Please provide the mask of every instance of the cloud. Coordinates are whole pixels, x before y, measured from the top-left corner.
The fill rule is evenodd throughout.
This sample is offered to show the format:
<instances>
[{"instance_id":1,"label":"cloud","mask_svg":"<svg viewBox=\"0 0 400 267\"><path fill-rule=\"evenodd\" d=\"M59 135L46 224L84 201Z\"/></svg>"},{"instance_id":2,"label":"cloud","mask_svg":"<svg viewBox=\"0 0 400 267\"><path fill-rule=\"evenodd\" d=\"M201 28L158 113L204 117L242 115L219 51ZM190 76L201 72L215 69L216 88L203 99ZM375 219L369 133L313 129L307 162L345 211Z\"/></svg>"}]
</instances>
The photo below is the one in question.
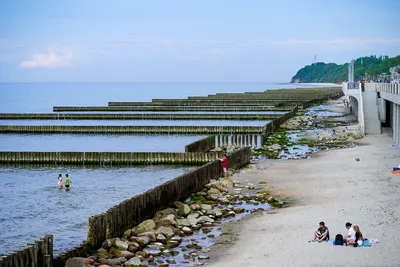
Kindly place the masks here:
<instances>
[{"instance_id":1,"label":"cloud","mask_svg":"<svg viewBox=\"0 0 400 267\"><path fill-rule=\"evenodd\" d=\"M32 59L30 60L22 61L20 65L23 68L57 68L67 66L70 61L73 57L73 53L71 52L61 54L51 53L33 54L31 55Z\"/></svg>"}]
</instances>

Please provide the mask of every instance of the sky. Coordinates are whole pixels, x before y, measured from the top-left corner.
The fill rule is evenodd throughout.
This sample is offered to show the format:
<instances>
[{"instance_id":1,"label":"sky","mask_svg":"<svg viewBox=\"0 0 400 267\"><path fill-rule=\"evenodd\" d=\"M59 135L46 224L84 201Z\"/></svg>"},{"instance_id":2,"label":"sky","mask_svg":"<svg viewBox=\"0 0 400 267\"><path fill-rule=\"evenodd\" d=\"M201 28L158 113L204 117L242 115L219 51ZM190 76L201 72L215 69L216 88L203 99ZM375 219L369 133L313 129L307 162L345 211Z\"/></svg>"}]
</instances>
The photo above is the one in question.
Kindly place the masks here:
<instances>
[{"instance_id":1,"label":"sky","mask_svg":"<svg viewBox=\"0 0 400 267\"><path fill-rule=\"evenodd\" d=\"M399 0L337 0L333 1L321 0L247 0L121 0L117 1L85 0L52 1L48 0L1 0L0 5L0 82L289 82L299 69L313 62L315 55L318 62L331 62L342 64L360 56L379 55L400 56L400 39Z\"/></svg>"}]
</instances>

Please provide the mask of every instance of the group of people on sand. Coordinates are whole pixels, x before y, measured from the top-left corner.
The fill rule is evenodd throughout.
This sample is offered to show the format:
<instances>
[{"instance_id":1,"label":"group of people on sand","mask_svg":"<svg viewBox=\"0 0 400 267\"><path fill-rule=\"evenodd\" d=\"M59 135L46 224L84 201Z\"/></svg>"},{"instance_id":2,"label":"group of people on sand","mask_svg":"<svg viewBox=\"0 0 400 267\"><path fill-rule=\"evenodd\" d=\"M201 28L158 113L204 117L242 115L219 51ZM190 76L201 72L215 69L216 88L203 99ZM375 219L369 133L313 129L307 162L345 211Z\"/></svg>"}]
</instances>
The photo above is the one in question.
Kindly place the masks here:
<instances>
[{"instance_id":1,"label":"group of people on sand","mask_svg":"<svg viewBox=\"0 0 400 267\"><path fill-rule=\"evenodd\" d=\"M70 186L70 178L68 174L66 174L65 177L65 183L64 185L66 190L69 190ZM63 185L62 174L59 174L58 177L58 188L61 189L63 188Z\"/></svg>"},{"instance_id":2,"label":"group of people on sand","mask_svg":"<svg viewBox=\"0 0 400 267\"><path fill-rule=\"evenodd\" d=\"M348 221L345 225L347 232L344 236L340 234L336 235L334 242L333 240L333 245L351 245L355 247L362 246L364 246L363 245L367 239L364 239L364 238L360 230L359 226L355 225L354 226L349 222ZM320 242L320 243L324 241L328 242L330 238L330 234L328 228L323 221L319 223L319 228L314 233L313 239L312 242Z\"/></svg>"}]
</instances>

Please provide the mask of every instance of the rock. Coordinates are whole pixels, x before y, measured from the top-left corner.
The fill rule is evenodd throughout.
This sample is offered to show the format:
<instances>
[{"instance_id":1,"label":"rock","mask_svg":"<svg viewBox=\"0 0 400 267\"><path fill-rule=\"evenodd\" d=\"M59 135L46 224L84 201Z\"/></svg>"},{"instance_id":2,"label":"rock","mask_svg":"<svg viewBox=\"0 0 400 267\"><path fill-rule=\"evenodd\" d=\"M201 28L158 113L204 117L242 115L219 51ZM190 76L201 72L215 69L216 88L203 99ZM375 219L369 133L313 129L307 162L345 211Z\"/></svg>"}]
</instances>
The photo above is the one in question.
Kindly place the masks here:
<instances>
[{"instance_id":1,"label":"rock","mask_svg":"<svg viewBox=\"0 0 400 267\"><path fill-rule=\"evenodd\" d=\"M66 262L65 267L86 267L88 266L84 263L83 258L79 257L75 257L77 258L69 258Z\"/></svg>"},{"instance_id":2,"label":"rock","mask_svg":"<svg viewBox=\"0 0 400 267\"><path fill-rule=\"evenodd\" d=\"M122 263L125 263L128 259L124 257L119 257L114 259Z\"/></svg>"},{"instance_id":3,"label":"rock","mask_svg":"<svg viewBox=\"0 0 400 267\"><path fill-rule=\"evenodd\" d=\"M180 243L182 242L182 238L178 236L175 236L171 238L171 241L178 241L176 242Z\"/></svg>"},{"instance_id":4,"label":"rock","mask_svg":"<svg viewBox=\"0 0 400 267\"><path fill-rule=\"evenodd\" d=\"M108 250L113 246L114 240L112 237L111 239L107 239L103 242L102 247L103 248L107 250Z\"/></svg>"},{"instance_id":5,"label":"rock","mask_svg":"<svg viewBox=\"0 0 400 267\"><path fill-rule=\"evenodd\" d=\"M214 212L214 215L217 217L222 217L223 213L222 210L218 209L217 208Z\"/></svg>"},{"instance_id":6,"label":"rock","mask_svg":"<svg viewBox=\"0 0 400 267\"><path fill-rule=\"evenodd\" d=\"M207 192L208 197L209 196L216 195L220 195L221 193L218 189L214 188L210 188Z\"/></svg>"},{"instance_id":7,"label":"rock","mask_svg":"<svg viewBox=\"0 0 400 267\"><path fill-rule=\"evenodd\" d=\"M125 262L125 266L128 267L138 267L142 266L140 258L136 257L134 257L129 260L130 261Z\"/></svg>"},{"instance_id":8,"label":"rock","mask_svg":"<svg viewBox=\"0 0 400 267\"><path fill-rule=\"evenodd\" d=\"M137 226L132 229L132 232L135 234L139 234L145 232L149 232L153 231L156 225L154 221L151 219L144 221Z\"/></svg>"},{"instance_id":9,"label":"rock","mask_svg":"<svg viewBox=\"0 0 400 267\"><path fill-rule=\"evenodd\" d=\"M195 203L195 204L190 205L191 210L197 211L195 210L200 210L201 208L199 204Z\"/></svg>"},{"instance_id":10,"label":"rock","mask_svg":"<svg viewBox=\"0 0 400 267\"><path fill-rule=\"evenodd\" d=\"M185 226L191 226L191 223L188 219L184 218L182 219L177 219L176 222L178 225Z\"/></svg>"},{"instance_id":11,"label":"rock","mask_svg":"<svg viewBox=\"0 0 400 267\"><path fill-rule=\"evenodd\" d=\"M185 217L189 215L191 212L191 211L190 207L186 204L182 204L178 209L178 215Z\"/></svg>"},{"instance_id":12,"label":"rock","mask_svg":"<svg viewBox=\"0 0 400 267\"><path fill-rule=\"evenodd\" d=\"M181 202L179 201L175 201L174 200L173 205L179 209L182 205L185 205Z\"/></svg>"},{"instance_id":13,"label":"rock","mask_svg":"<svg viewBox=\"0 0 400 267\"><path fill-rule=\"evenodd\" d=\"M168 240L167 239L164 235L160 233L160 234L157 235L156 240L160 242L164 243Z\"/></svg>"},{"instance_id":14,"label":"rock","mask_svg":"<svg viewBox=\"0 0 400 267\"><path fill-rule=\"evenodd\" d=\"M146 250L149 254L150 255L154 257L156 256L160 256L162 253L162 252L159 247L155 246L151 246L151 247L145 249L145 252Z\"/></svg>"},{"instance_id":15,"label":"rock","mask_svg":"<svg viewBox=\"0 0 400 267\"><path fill-rule=\"evenodd\" d=\"M232 180L228 178L225 178L221 180L220 181L221 186L225 187L232 188L234 183L233 182Z\"/></svg>"},{"instance_id":16,"label":"rock","mask_svg":"<svg viewBox=\"0 0 400 267\"><path fill-rule=\"evenodd\" d=\"M179 244L179 242L174 240L168 240L167 243L167 247L170 248L177 247Z\"/></svg>"},{"instance_id":17,"label":"rock","mask_svg":"<svg viewBox=\"0 0 400 267\"><path fill-rule=\"evenodd\" d=\"M139 233L138 237L146 236L148 237L150 242L152 242L156 241L156 237L154 233L152 232L144 232L140 234Z\"/></svg>"},{"instance_id":18,"label":"rock","mask_svg":"<svg viewBox=\"0 0 400 267\"><path fill-rule=\"evenodd\" d=\"M137 252L140 248L140 245L139 244L135 242L131 242L131 243L128 248L128 251L133 253Z\"/></svg>"},{"instance_id":19,"label":"rock","mask_svg":"<svg viewBox=\"0 0 400 267\"><path fill-rule=\"evenodd\" d=\"M173 229L172 229L169 227L161 226L157 228L156 232L157 236L158 234L162 234L168 238L168 237L172 237L174 234Z\"/></svg>"},{"instance_id":20,"label":"rock","mask_svg":"<svg viewBox=\"0 0 400 267\"><path fill-rule=\"evenodd\" d=\"M200 223L204 223L208 222L212 223L215 221L207 216L202 216L198 218L198 222Z\"/></svg>"},{"instance_id":21,"label":"rock","mask_svg":"<svg viewBox=\"0 0 400 267\"><path fill-rule=\"evenodd\" d=\"M167 215L156 222L156 223L159 227L159 225L165 225L163 226L170 225L175 225L176 223L175 217L177 217L173 214L169 214Z\"/></svg>"},{"instance_id":22,"label":"rock","mask_svg":"<svg viewBox=\"0 0 400 267\"><path fill-rule=\"evenodd\" d=\"M122 258L122 257L127 259L128 260L135 256L133 253L126 250L114 250L112 254L116 256L118 258Z\"/></svg>"},{"instance_id":23,"label":"rock","mask_svg":"<svg viewBox=\"0 0 400 267\"><path fill-rule=\"evenodd\" d=\"M176 264L176 261L174 259L170 258L166 260L167 263L172 264Z\"/></svg>"},{"instance_id":24,"label":"rock","mask_svg":"<svg viewBox=\"0 0 400 267\"><path fill-rule=\"evenodd\" d=\"M182 231L186 234L192 234L193 232L194 231L190 228L185 226L185 227L182 228Z\"/></svg>"},{"instance_id":25,"label":"rock","mask_svg":"<svg viewBox=\"0 0 400 267\"><path fill-rule=\"evenodd\" d=\"M127 242L123 241L118 238L114 240L114 244L115 246L116 247L123 250L127 250L129 246L129 244Z\"/></svg>"},{"instance_id":26,"label":"rock","mask_svg":"<svg viewBox=\"0 0 400 267\"><path fill-rule=\"evenodd\" d=\"M124 232L123 236L128 237L130 237L132 233L132 229L129 229Z\"/></svg>"},{"instance_id":27,"label":"rock","mask_svg":"<svg viewBox=\"0 0 400 267\"><path fill-rule=\"evenodd\" d=\"M100 254L108 254L108 251L106 250L107 249L101 248L97 250L97 253Z\"/></svg>"},{"instance_id":28,"label":"rock","mask_svg":"<svg viewBox=\"0 0 400 267\"><path fill-rule=\"evenodd\" d=\"M140 237L131 237L131 239L130 240L137 243L140 247L144 247L145 246L150 242L150 239L146 236L142 236Z\"/></svg>"},{"instance_id":29,"label":"rock","mask_svg":"<svg viewBox=\"0 0 400 267\"><path fill-rule=\"evenodd\" d=\"M167 208L165 209L160 211L156 213L155 217L154 215L154 220L159 220L164 217L173 214L171 215L177 216L177 210L173 208Z\"/></svg>"},{"instance_id":30,"label":"rock","mask_svg":"<svg viewBox=\"0 0 400 267\"><path fill-rule=\"evenodd\" d=\"M162 263L158 264L158 267L169 267L169 264L167 263Z\"/></svg>"},{"instance_id":31,"label":"rock","mask_svg":"<svg viewBox=\"0 0 400 267\"><path fill-rule=\"evenodd\" d=\"M207 204L201 204L201 208L202 210L206 210L207 211L212 209L212 206Z\"/></svg>"},{"instance_id":32,"label":"rock","mask_svg":"<svg viewBox=\"0 0 400 267\"><path fill-rule=\"evenodd\" d=\"M195 214L191 214L187 217L187 221L188 220L190 224L187 226L192 226L197 224L198 220L198 218L197 220L198 215L196 216Z\"/></svg>"},{"instance_id":33,"label":"rock","mask_svg":"<svg viewBox=\"0 0 400 267\"><path fill-rule=\"evenodd\" d=\"M99 259L99 263L111 266L117 265L121 265L121 262L119 260L113 259ZM87 267L86 265L85 267Z\"/></svg>"}]
</instances>

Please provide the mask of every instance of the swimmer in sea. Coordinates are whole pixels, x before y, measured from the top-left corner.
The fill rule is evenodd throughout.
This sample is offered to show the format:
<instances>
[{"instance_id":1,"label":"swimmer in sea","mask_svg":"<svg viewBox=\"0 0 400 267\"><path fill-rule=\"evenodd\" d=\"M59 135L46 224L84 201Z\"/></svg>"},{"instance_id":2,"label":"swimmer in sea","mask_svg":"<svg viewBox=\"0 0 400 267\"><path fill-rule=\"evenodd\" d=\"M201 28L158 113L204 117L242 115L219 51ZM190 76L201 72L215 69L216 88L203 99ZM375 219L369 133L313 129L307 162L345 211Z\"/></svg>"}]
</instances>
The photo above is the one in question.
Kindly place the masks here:
<instances>
[{"instance_id":1,"label":"swimmer in sea","mask_svg":"<svg viewBox=\"0 0 400 267\"><path fill-rule=\"evenodd\" d=\"M62 189L63 188L62 179L62 174L59 174L58 179L58 185L59 189Z\"/></svg>"}]
</instances>

